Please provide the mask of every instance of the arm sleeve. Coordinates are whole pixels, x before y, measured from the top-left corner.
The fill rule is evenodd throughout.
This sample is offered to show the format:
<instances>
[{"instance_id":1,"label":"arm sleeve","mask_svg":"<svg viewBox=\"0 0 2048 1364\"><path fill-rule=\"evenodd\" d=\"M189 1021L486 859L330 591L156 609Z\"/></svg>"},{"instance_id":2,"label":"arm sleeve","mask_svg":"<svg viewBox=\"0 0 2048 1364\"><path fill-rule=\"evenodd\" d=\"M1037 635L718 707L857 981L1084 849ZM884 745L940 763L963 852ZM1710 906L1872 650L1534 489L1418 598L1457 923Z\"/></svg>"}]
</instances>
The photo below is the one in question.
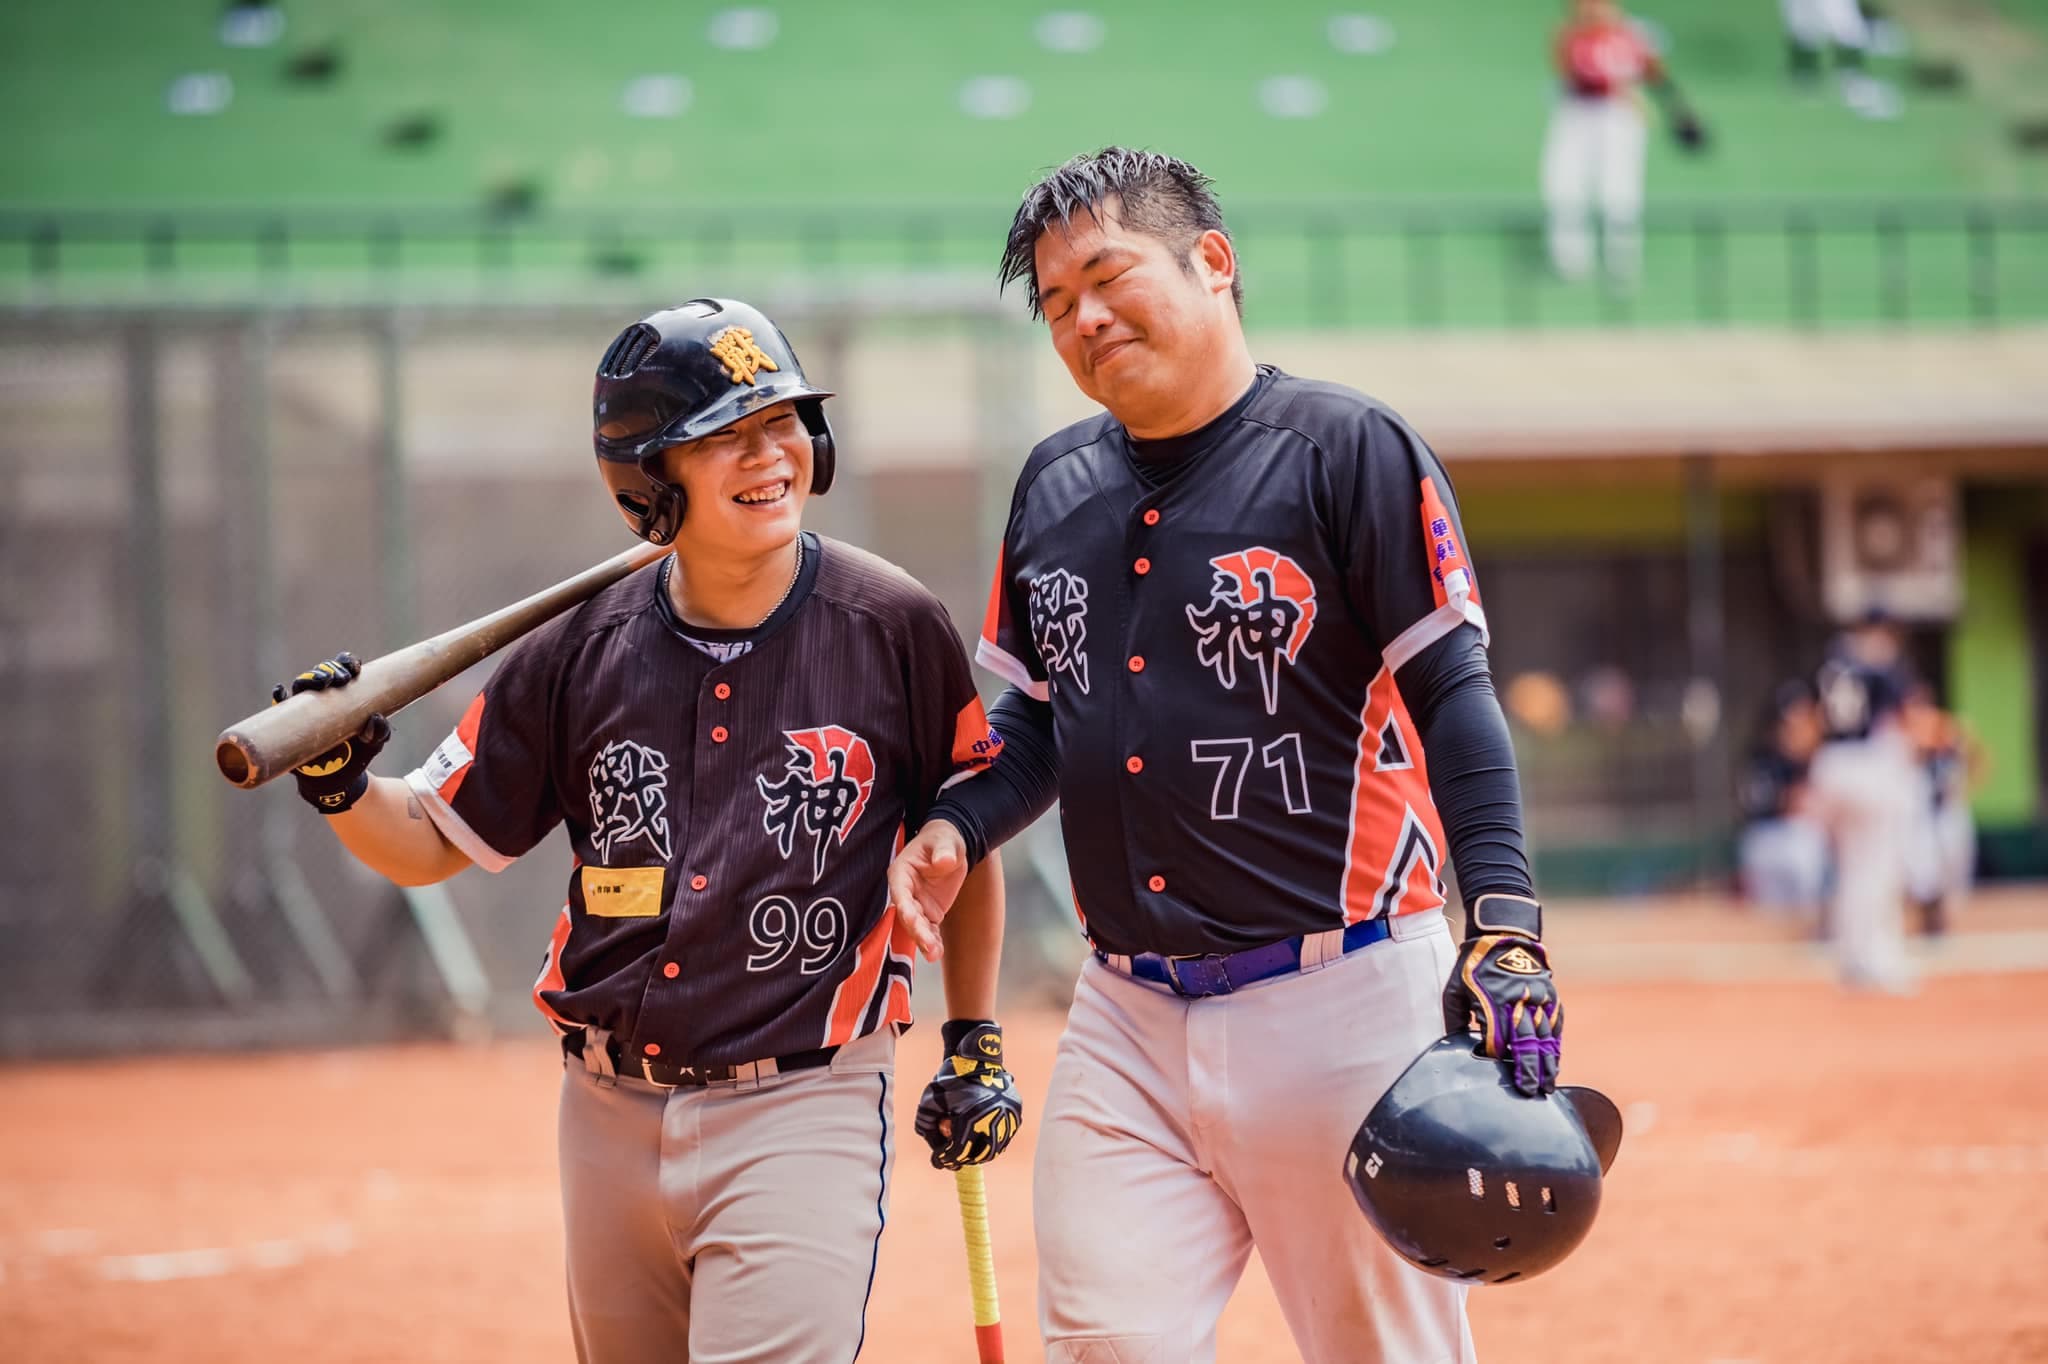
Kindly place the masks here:
<instances>
[{"instance_id":1,"label":"arm sleeve","mask_svg":"<svg viewBox=\"0 0 2048 1364\"><path fill-rule=\"evenodd\" d=\"M1396 670L1395 680L1415 722L1426 758L1431 792L1444 828L1461 895L1468 910L1481 894L1495 892L1535 898L1524 838L1516 761L1505 719L1497 700L1477 627L1463 624L1425 649Z\"/></svg>"},{"instance_id":2,"label":"arm sleeve","mask_svg":"<svg viewBox=\"0 0 2048 1364\"><path fill-rule=\"evenodd\" d=\"M497 873L540 842L562 819L561 803L553 783L552 688L555 631L543 636L534 637L509 654L449 734L420 767L407 776L407 784L441 832L476 865Z\"/></svg>"},{"instance_id":3,"label":"arm sleeve","mask_svg":"<svg viewBox=\"0 0 2048 1364\"><path fill-rule=\"evenodd\" d=\"M908 623L908 645L901 658L906 696L910 705L909 728L913 776L905 800L905 826L914 830L924 822L933 803L946 788L988 768L1002 749L1003 737L992 729L974 685L969 664L959 638L943 606L933 598L912 613Z\"/></svg>"},{"instance_id":4,"label":"arm sleeve","mask_svg":"<svg viewBox=\"0 0 2048 1364\"><path fill-rule=\"evenodd\" d=\"M1051 706L1013 685L1000 696L990 711L991 731L999 736L1000 758L970 780L951 786L931 809L930 817L944 818L962 832L972 865L982 860L989 850L1013 838L1050 809L1058 796L1059 768Z\"/></svg>"},{"instance_id":5,"label":"arm sleeve","mask_svg":"<svg viewBox=\"0 0 2048 1364\"><path fill-rule=\"evenodd\" d=\"M1474 626L1479 643L1487 641L1487 626L1451 483L1440 462L1421 438L1391 413L1376 408L1365 416L1351 472L1348 505L1339 538L1339 556L1346 565L1346 585L1351 607L1379 644L1385 664L1398 674L1404 665L1464 624Z\"/></svg>"}]
</instances>

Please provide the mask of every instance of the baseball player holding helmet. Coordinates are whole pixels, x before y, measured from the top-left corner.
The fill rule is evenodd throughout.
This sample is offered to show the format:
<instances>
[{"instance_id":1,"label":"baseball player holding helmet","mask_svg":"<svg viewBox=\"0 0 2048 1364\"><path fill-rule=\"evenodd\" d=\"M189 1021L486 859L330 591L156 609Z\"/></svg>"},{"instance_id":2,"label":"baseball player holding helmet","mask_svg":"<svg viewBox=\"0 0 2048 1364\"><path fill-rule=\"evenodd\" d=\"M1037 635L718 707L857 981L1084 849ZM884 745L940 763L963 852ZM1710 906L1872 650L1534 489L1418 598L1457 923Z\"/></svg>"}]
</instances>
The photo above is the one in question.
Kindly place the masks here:
<instances>
[{"instance_id":1,"label":"baseball player holding helmet","mask_svg":"<svg viewBox=\"0 0 2048 1364\"><path fill-rule=\"evenodd\" d=\"M857 1356L889 1187L894 1039L909 1023L912 946L884 891L889 856L949 780L989 765L997 748L945 609L900 569L799 527L806 497L830 486L836 454L823 403L778 327L753 307L701 298L628 327L604 353L594 389L598 470L633 532L674 552L522 640L427 762L402 781L367 773L390 730L377 718L352 741L299 770L299 786L358 860L403 885L440 881L473 864L497 872L565 824L576 859L533 994L566 1052L559 1124L570 1312L582 1361L845 1361ZM977 868L948 931L946 1059L919 1108L917 1126L944 1167L989 1160L1014 1136L1021 1112L992 1019L1002 920L999 868ZM345 654L293 679L290 691L347 684L357 667Z\"/></svg>"},{"instance_id":2,"label":"baseball player holding helmet","mask_svg":"<svg viewBox=\"0 0 2048 1364\"><path fill-rule=\"evenodd\" d=\"M1001 276L1021 281L1079 389L1107 410L1039 442L1018 477L978 657L1012 684L991 711L1004 758L948 791L890 869L892 896L928 956L964 870L1058 799L1080 923L1090 943L1041 1117L1035 1193L1041 1320L1049 1360L1209 1361L1218 1317L1256 1245L1299 1349L1310 1362L1470 1360L1463 1288L1403 1263L1337 1188L1358 1123L1420 1051L1477 1020L1483 1046L1530 1096L1555 1088L1561 1021L1523 845L1514 757L1485 662L1486 621L1449 481L1429 446L1389 408L1352 390L1254 363L1241 327L1239 262L1207 178L1185 161L1113 147L1069 161L1027 192L1010 232ZM1466 904L1463 947L1447 931L1442 871L1455 859Z\"/></svg>"}]
</instances>

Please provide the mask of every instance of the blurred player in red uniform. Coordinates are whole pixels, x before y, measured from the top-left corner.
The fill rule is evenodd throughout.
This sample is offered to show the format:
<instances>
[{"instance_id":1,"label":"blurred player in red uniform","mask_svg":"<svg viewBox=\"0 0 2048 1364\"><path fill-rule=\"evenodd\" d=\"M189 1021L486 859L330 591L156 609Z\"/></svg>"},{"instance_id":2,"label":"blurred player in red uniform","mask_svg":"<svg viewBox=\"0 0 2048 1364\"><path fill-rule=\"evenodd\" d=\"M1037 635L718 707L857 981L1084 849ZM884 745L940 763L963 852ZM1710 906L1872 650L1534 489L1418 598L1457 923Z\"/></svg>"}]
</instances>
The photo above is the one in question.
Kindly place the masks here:
<instances>
[{"instance_id":1,"label":"blurred player in red uniform","mask_svg":"<svg viewBox=\"0 0 2048 1364\"><path fill-rule=\"evenodd\" d=\"M1611 0L1573 0L1570 20L1555 39L1554 58L1561 80L1560 97L1551 117L1543 155L1542 184L1548 215L1548 247L1553 268L1567 280L1583 279L1593 270L1595 249L1589 211L1597 207L1602 226L1604 266L1611 281L1624 286L1634 283L1641 269L1641 232L1646 126L1641 87L1648 87L1664 105L1679 145L1690 151L1704 147L1704 134L1697 120L1682 106L1657 54Z\"/></svg>"}]
</instances>

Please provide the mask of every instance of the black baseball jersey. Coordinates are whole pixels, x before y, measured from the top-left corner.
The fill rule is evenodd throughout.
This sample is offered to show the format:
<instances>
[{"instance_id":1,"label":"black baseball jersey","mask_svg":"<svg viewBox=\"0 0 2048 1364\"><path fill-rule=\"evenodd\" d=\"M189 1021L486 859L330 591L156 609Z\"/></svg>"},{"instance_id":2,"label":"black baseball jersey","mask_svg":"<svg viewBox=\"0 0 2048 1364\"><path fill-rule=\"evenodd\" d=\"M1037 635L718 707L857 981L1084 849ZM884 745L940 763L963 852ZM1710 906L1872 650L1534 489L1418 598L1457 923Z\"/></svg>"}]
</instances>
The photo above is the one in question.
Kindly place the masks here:
<instances>
[{"instance_id":1,"label":"black baseball jersey","mask_svg":"<svg viewBox=\"0 0 2048 1364\"><path fill-rule=\"evenodd\" d=\"M1833 650L1816 675L1816 693L1828 740L1851 741L1866 739L1877 726L1896 718L1911 684L1909 669L1903 661L1880 667L1858 658L1845 646Z\"/></svg>"},{"instance_id":2,"label":"black baseball jersey","mask_svg":"<svg viewBox=\"0 0 2048 1364\"><path fill-rule=\"evenodd\" d=\"M408 781L445 835L481 867L500 871L563 822L577 858L535 989L536 1004L557 1027L603 1026L638 1053L678 1064L736 1064L849 1041L883 1026L909 1024L912 946L887 912L886 864L946 782L987 765L1000 743L989 731L960 642L942 605L902 571L856 548L805 534L805 565L790 596L739 655L721 663L682 636L661 587L660 564L632 575L530 636L507 657L449 737Z\"/></svg>"},{"instance_id":3,"label":"black baseball jersey","mask_svg":"<svg viewBox=\"0 0 2048 1364\"><path fill-rule=\"evenodd\" d=\"M1224 953L1370 918L1441 908L1445 842L1416 729L1394 682L1395 669L1462 624L1486 625L1448 478L1428 446L1388 408L1352 390L1263 368L1251 392L1201 432L1137 449L1107 414L1070 426L1034 448L1018 480L978 654L981 663L1053 706L1063 824L1078 913L1091 940L1106 952Z\"/></svg>"},{"instance_id":4,"label":"black baseball jersey","mask_svg":"<svg viewBox=\"0 0 2048 1364\"><path fill-rule=\"evenodd\" d=\"M1809 764L1789 756L1773 745L1765 744L1750 754L1738 793L1740 807L1745 818L1754 821L1775 819L1787 813L1792 794L1807 781Z\"/></svg>"}]
</instances>

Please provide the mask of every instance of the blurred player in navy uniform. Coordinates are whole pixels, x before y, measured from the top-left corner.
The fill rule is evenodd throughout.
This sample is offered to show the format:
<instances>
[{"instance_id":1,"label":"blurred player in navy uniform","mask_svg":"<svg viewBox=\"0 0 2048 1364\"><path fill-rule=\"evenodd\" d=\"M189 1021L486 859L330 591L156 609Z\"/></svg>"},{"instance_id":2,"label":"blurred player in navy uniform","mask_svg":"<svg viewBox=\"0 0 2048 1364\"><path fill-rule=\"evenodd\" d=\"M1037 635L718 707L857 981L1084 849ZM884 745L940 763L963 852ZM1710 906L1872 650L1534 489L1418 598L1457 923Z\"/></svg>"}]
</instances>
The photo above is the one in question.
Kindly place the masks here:
<instances>
[{"instance_id":1,"label":"blurred player in navy uniform","mask_svg":"<svg viewBox=\"0 0 2048 1364\"><path fill-rule=\"evenodd\" d=\"M889 909L884 876L892 852L947 782L989 765L997 749L945 608L894 565L800 528L807 498L830 487L836 455L823 401L776 324L737 300L696 299L625 328L598 363L593 444L606 491L633 533L672 552L538 629L511 650L440 747L406 779L372 776L368 766L391 734L383 719L298 772L299 790L358 861L402 885L435 883L475 864L496 873L563 824L575 857L532 996L566 1053L558 1122L570 1321L583 1364L841 1364L857 1355L889 1193L895 1037L911 1023L911 938ZM987 1161L1015 1134L1020 1114L992 1014L1003 922L999 870L991 866L968 887L945 974L947 1057L919 1104L917 1128L942 1166ZM360 670L346 653L292 679L291 692L347 685Z\"/></svg>"},{"instance_id":2,"label":"blurred player in navy uniform","mask_svg":"<svg viewBox=\"0 0 2048 1364\"><path fill-rule=\"evenodd\" d=\"M1809 685L1796 681L1783 684L1773 697L1764 735L1749 758L1738 797L1746 823L1740 839L1738 859L1744 893L1749 902L1773 913L1793 915L1816 924L1829 868L1827 831L1812 814L1809 786L1810 766L1823 734L1818 706Z\"/></svg>"},{"instance_id":3,"label":"blurred player in navy uniform","mask_svg":"<svg viewBox=\"0 0 2048 1364\"><path fill-rule=\"evenodd\" d=\"M1834 641L1817 677L1816 689L1826 736L1813 761L1811 779L1816 812L1830 832L1836 874L1829 920L1843 982L1853 987L1907 994L1916 983L1903 946L1909 848L1923 814L1924 779L1905 727L1903 709L1914 678L1897 625L1875 609Z\"/></svg>"},{"instance_id":4,"label":"blurred player in navy uniform","mask_svg":"<svg viewBox=\"0 0 2048 1364\"><path fill-rule=\"evenodd\" d=\"M1041 1120L1034 1190L1042 1333L1052 1362L1213 1360L1216 1321L1256 1246L1297 1345L1310 1364L1471 1360L1464 1288L1402 1262L1341 1192L1347 1147L1365 1113L1422 1049L1472 1027L1528 1095L1555 1089L1561 1020L1523 842L1514 754L1485 660L1486 619L1448 476L1424 440L1383 403L1254 362L1241 327L1238 258L1206 176L1173 157L1113 148L1072 160L1028 191L1012 225L1001 274L1022 283L1077 387L1107 410L1040 441L1019 474L977 657L1011 684L990 715L1005 742L1001 762L950 789L891 868L892 895L928 953L962 870L1059 800L1078 918L1094 952L1083 965ZM1442 873L1455 860L1465 907L1462 947L1448 931Z\"/></svg>"}]
</instances>

